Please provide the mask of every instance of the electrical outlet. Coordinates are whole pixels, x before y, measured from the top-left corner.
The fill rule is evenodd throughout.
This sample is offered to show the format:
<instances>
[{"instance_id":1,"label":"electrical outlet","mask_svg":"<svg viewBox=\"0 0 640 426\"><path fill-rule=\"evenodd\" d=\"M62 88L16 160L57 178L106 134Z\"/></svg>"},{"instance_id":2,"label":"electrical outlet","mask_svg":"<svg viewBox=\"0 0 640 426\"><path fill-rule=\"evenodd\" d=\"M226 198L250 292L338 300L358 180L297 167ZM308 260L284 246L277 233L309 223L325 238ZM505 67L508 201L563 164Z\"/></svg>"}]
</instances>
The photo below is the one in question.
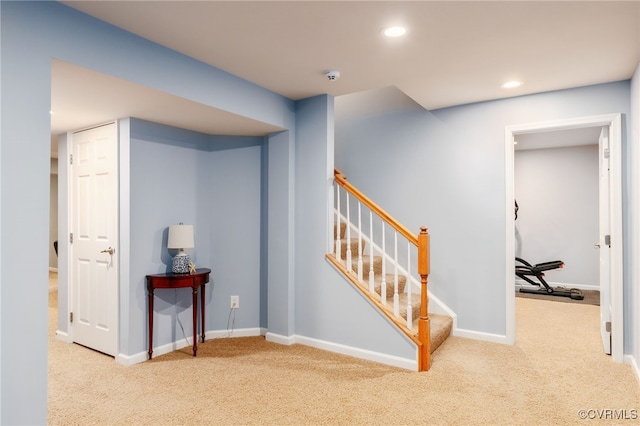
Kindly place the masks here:
<instances>
[{"instance_id":1,"label":"electrical outlet","mask_svg":"<svg viewBox=\"0 0 640 426\"><path fill-rule=\"evenodd\" d=\"M239 308L239 296L235 295L237 296L231 296L230 301L230 307L231 309L235 309Z\"/></svg>"}]
</instances>

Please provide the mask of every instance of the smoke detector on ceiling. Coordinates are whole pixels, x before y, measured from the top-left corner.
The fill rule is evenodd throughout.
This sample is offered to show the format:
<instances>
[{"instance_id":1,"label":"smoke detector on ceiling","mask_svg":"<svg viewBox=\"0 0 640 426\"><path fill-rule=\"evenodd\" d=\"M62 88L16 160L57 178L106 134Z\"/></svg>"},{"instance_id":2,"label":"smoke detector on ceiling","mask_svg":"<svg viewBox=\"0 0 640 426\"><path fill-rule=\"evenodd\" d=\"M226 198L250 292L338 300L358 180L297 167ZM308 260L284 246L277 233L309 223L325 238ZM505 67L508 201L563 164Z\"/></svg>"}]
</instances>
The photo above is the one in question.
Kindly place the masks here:
<instances>
[{"instance_id":1,"label":"smoke detector on ceiling","mask_svg":"<svg viewBox=\"0 0 640 426\"><path fill-rule=\"evenodd\" d=\"M330 81L336 81L340 76L340 72L336 70L328 70L324 72L325 77Z\"/></svg>"}]
</instances>

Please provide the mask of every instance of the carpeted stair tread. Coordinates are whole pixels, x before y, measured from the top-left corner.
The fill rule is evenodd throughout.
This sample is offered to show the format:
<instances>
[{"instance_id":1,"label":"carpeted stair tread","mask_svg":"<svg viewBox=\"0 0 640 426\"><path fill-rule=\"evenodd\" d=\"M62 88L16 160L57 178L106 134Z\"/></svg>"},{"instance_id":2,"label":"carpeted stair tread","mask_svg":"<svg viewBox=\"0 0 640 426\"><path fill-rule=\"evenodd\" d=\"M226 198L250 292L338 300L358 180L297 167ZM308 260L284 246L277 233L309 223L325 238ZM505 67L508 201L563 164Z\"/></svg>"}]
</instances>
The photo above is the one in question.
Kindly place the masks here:
<instances>
[{"instance_id":1,"label":"carpeted stair tread","mask_svg":"<svg viewBox=\"0 0 640 426\"><path fill-rule=\"evenodd\" d=\"M430 349L432 353L450 336L453 324L453 320L450 316L430 313L429 315L430 329L430 335L431 345ZM418 333L418 317L413 322L413 328L414 333Z\"/></svg>"},{"instance_id":2,"label":"carpeted stair tread","mask_svg":"<svg viewBox=\"0 0 640 426\"><path fill-rule=\"evenodd\" d=\"M393 298L395 283L395 278L394 274L385 274L386 286L386 295L387 299ZM381 296L382 282L382 276L383 275L379 274L374 276L374 290L377 294ZM406 284L406 276L402 275L398 275L398 291L401 295L404 292ZM369 286L368 273L365 282L365 286Z\"/></svg>"},{"instance_id":3,"label":"carpeted stair tread","mask_svg":"<svg viewBox=\"0 0 640 426\"><path fill-rule=\"evenodd\" d=\"M346 261L347 255L347 251L349 247L351 249L351 253L352 259L357 258L358 248L358 238L354 238L348 239L344 238L340 240L341 244L341 259ZM335 242L334 244L334 254L335 252ZM364 242L361 243L364 244Z\"/></svg>"},{"instance_id":4,"label":"carpeted stair tread","mask_svg":"<svg viewBox=\"0 0 640 426\"><path fill-rule=\"evenodd\" d=\"M362 256L363 272L363 280L367 281L370 273L371 260L370 256ZM374 276L380 276L382 272L382 256L373 256L373 264ZM358 268L358 259L352 256L352 267L353 271L357 272Z\"/></svg>"},{"instance_id":5,"label":"carpeted stair tread","mask_svg":"<svg viewBox=\"0 0 640 426\"><path fill-rule=\"evenodd\" d=\"M420 315L420 305L421 303L420 296L416 294L412 294L411 298L412 314L412 318L413 320L417 319ZM399 310L400 316L406 319L407 318L408 294L402 292L399 296Z\"/></svg>"}]
</instances>

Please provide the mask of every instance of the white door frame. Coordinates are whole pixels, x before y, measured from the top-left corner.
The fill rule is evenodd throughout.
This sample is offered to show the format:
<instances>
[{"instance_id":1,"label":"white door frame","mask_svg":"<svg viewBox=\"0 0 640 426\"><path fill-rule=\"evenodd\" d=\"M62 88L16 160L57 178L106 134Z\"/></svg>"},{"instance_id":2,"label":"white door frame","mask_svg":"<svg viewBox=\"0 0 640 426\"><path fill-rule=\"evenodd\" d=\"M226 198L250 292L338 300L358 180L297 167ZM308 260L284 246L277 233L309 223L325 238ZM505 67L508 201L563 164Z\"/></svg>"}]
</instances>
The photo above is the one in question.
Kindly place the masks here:
<instances>
[{"instance_id":1,"label":"white door frame","mask_svg":"<svg viewBox=\"0 0 640 426\"><path fill-rule=\"evenodd\" d=\"M515 198L514 179L514 139L516 135L549 131L591 127L609 126L610 152L610 194L612 202L610 220L611 246L611 269L610 273L611 291L611 331L612 335L611 356L614 361L623 362L624 341L623 314L623 254L622 211L622 174L621 170L622 126L621 113L562 120L505 126L505 213L506 259L505 263L506 339L509 344L515 344L515 293L514 289L515 249L515 220L513 212L513 202Z\"/></svg>"}]
</instances>

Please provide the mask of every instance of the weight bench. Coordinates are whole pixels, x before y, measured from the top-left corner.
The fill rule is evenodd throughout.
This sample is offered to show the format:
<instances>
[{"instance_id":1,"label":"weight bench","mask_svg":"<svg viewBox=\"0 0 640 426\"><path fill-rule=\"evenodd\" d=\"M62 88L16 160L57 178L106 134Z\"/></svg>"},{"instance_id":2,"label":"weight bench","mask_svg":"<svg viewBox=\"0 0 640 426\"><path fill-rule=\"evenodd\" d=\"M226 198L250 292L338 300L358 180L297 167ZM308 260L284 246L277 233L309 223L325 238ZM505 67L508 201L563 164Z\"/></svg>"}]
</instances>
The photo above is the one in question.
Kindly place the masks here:
<instances>
[{"instance_id":1,"label":"weight bench","mask_svg":"<svg viewBox=\"0 0 640 426\"><path fill-rule=\"evenodd\" d=\"M520 263L515 265L515 275L538 288L520 288L520 292L524 293L539 294L543 294L553 296L569 297L575 300L583 300L584 296L581 290L575 288L569 289L562 287L552 287L544 280L544 272L557 269L564 267L564 263L559 260L541 263L533 265L520 258L516 257L515 260Z\"/></svg>"}]
</instances>

